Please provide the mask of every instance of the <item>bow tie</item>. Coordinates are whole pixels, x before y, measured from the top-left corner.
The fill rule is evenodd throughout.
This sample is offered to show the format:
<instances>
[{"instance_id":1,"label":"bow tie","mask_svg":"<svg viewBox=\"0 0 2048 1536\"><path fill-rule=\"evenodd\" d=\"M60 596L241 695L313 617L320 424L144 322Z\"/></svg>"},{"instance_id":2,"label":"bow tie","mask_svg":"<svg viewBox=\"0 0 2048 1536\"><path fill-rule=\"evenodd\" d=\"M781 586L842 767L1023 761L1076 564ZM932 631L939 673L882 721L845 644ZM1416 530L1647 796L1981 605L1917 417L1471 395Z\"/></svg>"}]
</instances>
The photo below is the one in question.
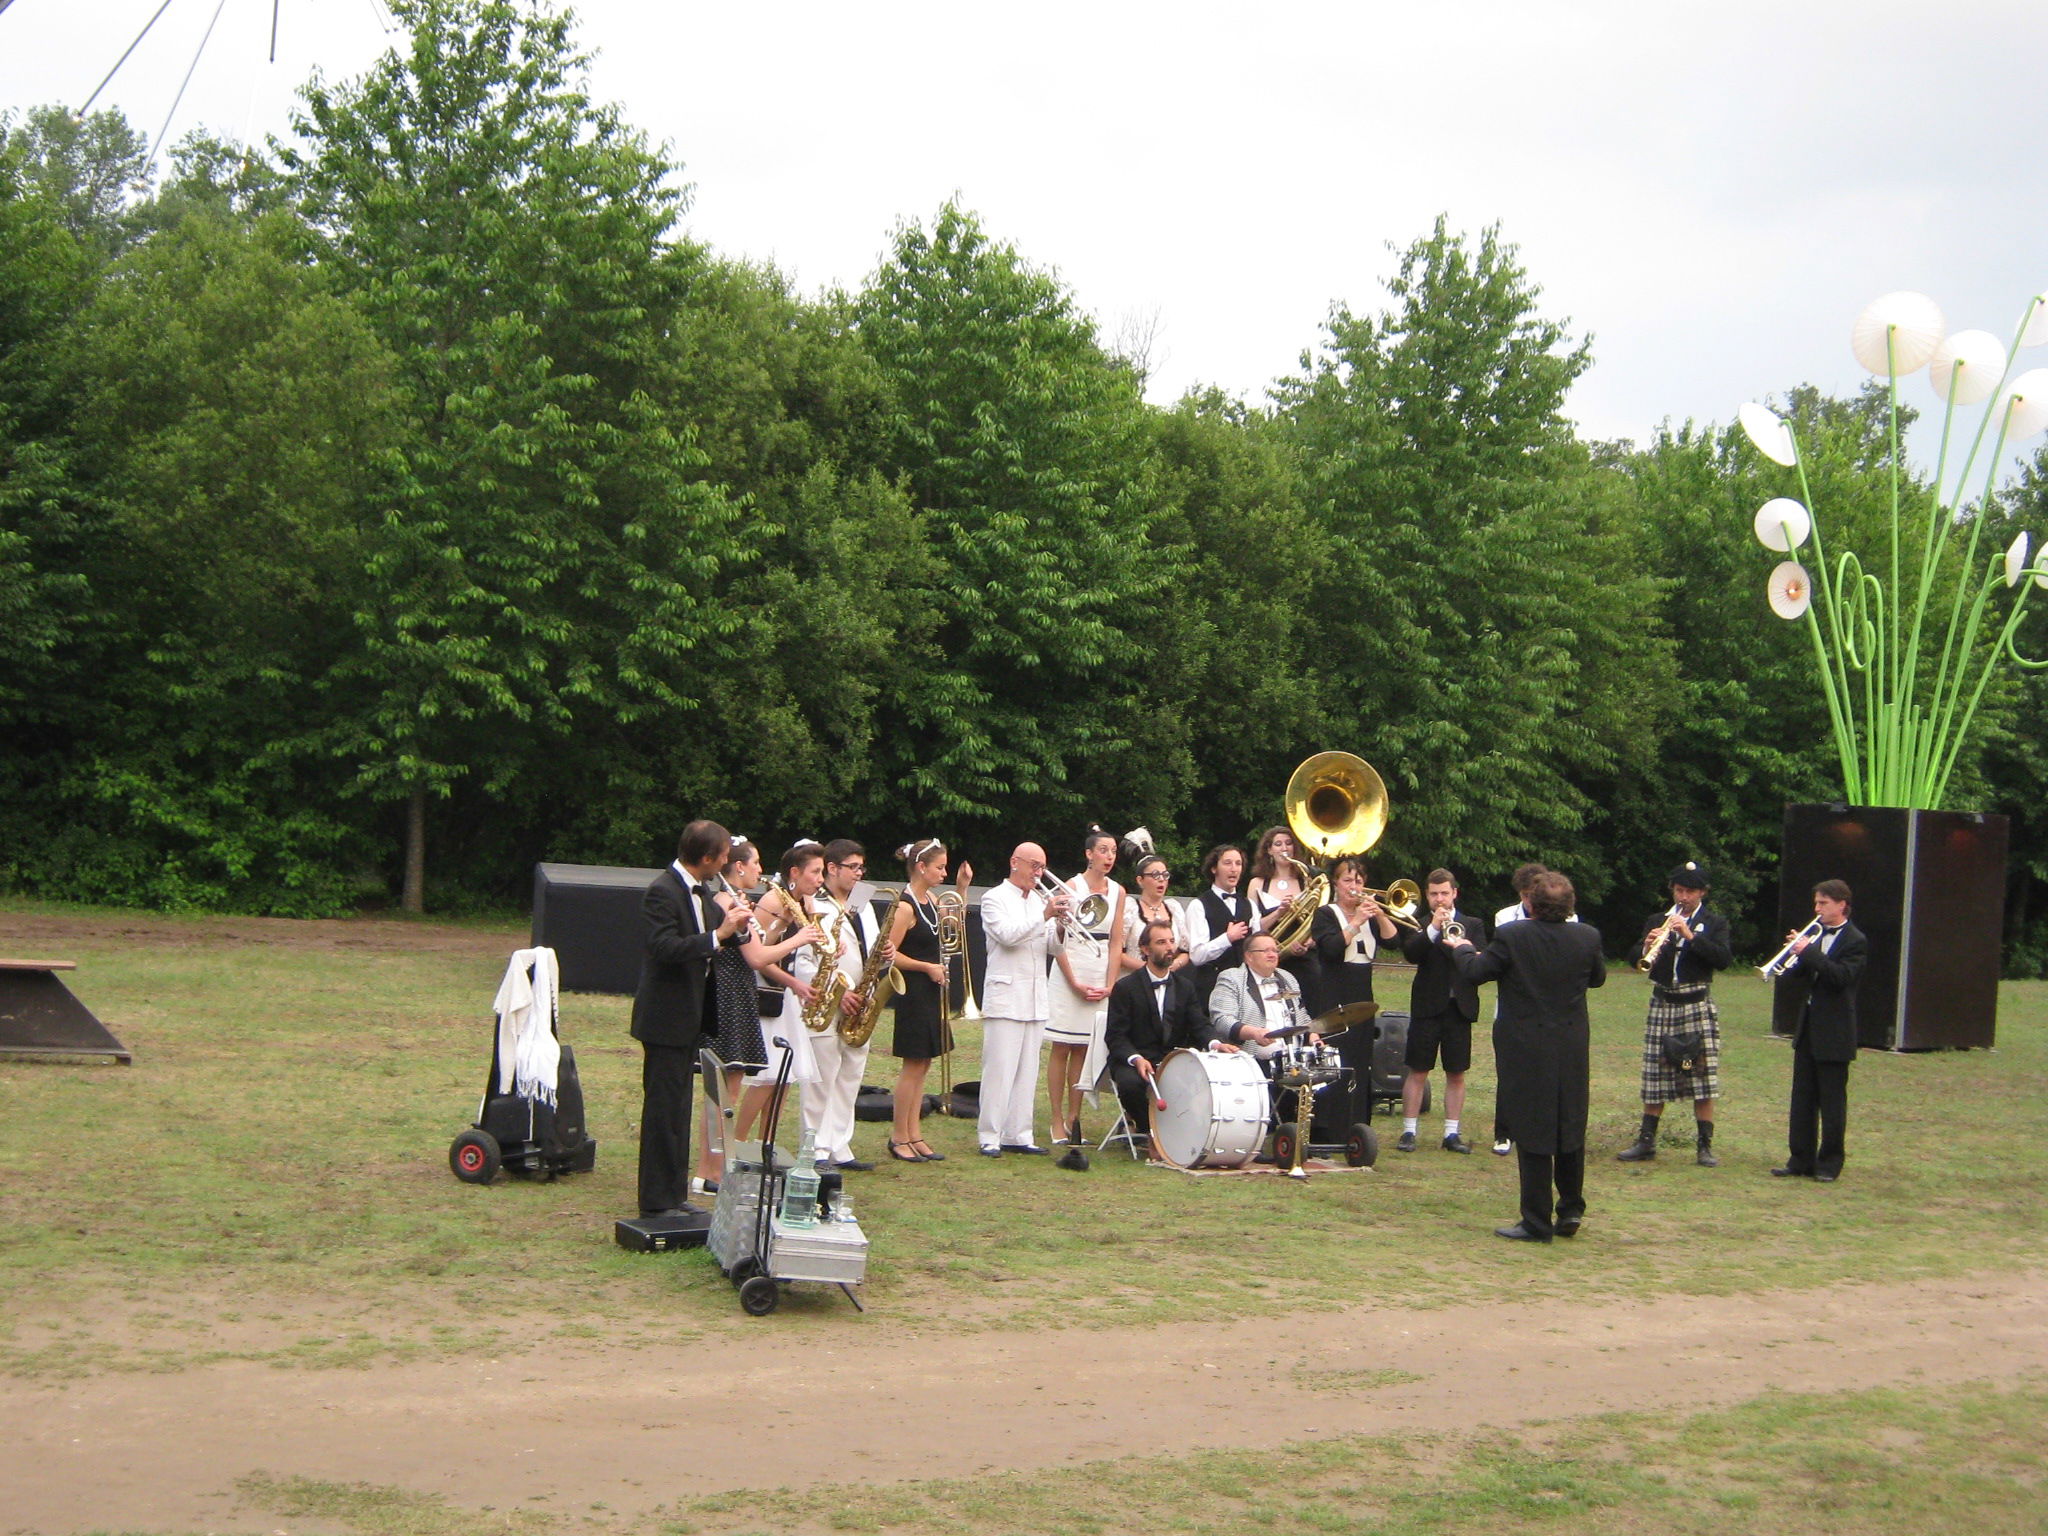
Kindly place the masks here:
<instances>
[{"instance_id":1,"label":"bow tie","mask_svg":"<svg viewBox=\"0 0 2048 1536\"><path fill-rule=\"evenodd\" d=\"M1149 977L1150 983L1153 987L1161 987L1167 985L1172 977L1168 976Z\"/></svg>"}]
</instances>

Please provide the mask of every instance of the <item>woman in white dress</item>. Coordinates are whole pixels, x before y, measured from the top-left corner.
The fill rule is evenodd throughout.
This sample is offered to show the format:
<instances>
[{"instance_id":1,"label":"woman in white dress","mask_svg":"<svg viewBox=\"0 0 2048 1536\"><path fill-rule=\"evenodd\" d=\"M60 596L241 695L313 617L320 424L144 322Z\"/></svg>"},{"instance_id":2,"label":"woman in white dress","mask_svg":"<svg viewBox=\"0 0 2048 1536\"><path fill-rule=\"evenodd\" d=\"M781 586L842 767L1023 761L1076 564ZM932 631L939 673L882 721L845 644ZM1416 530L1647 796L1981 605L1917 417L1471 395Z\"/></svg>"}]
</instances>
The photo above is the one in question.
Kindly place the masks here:
<instances>
[{"instance_id":1,"label":"woman in white dress","mask_svg":"<svg viewBox=\"0 0 2048 1536\"><path fill-rule=\"evenodd\" d=\"M1190 964L1190 937L1185 909L1167 896L1171 868L1163 857L1155 853L1141 857L1135 869L1136 889L1126 904L1125 950L1129 958L1125 968L1132 969L1142 962L1141 949L1144 929L1151 921L1166 921L1172 926L1176 951L1169 970L1178 970Z\"/></svg>"},{"instance_id":2,"label":"woman in white dress","mask_svg":"<svg viewBox=\"0 0 2048 1536\"><path fill-rule=\"evenodd\" d=\"M1110 875L1118 853L1116 838L1095 825L1084 838L1085 869L1067 884L1074 896L1077 919L1069 923L1048 988L1048 1017L1043 1033L1052 1046L1047 1072L1053 1142L1057 1144L1080 1140L1077 1121L1083 1093L1092 1089L1106 1063L1105 1032L1108 993L1124 966L1125 892ZM1104 910L1096 923L1084 926L1077 918L1081 908L1092 896L1102 897Z\"/></svg>"},{"instance_id":3,"label":"woman in white dress","mask_svg":"<svg viewBox=\"0 0 2048 1536\"><path fill-rule=\"evenodd\" d=\"M781 861L783 887L756 907L757 915L773 907L771 926L765 934L750 934L744 953L766 985L783 989L782 1008L772 1018L764 1011L761 1023L767 1064L749 1075L735 1123L735 1136L747 1139L771 1097L785 1057L789 1058L788 1084L816 1083L818 1074L801 1013L820 967L818 943L823 935L815 923L806 921L802 905L821 888L823 880L823 848L813 840L802 840L785 853Z\"/></svg>"}]
</instances>

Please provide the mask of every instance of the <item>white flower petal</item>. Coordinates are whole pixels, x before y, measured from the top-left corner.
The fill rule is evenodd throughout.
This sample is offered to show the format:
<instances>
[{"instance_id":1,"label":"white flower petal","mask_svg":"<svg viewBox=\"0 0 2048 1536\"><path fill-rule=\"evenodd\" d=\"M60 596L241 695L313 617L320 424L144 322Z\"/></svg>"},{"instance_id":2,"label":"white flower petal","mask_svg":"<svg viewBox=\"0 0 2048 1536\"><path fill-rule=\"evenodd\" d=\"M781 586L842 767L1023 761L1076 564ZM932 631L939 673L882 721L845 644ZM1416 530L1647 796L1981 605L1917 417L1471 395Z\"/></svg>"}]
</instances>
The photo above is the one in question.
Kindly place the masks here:
<instances>
[{"instance_id":1,"label":"white flower petal","mask_svg":"<svg viewBox=\"0 0 2048 1536\"><path fill-rule=\"evenodd\" d=\"M2014 539L2006 552L2004 564L2006 585L2010 587L2017 585L2025 571L2030 541L2029 534L2023 530Z\"/></svg>"},{"instance_id":2,"label":"white flower petal","mask_svg":"<svg viewBox=\"0 0 2048 1536\"><path fill-rule=\"evenodd\" d=\"M1772 551L1789 554L1805 543L1811 532L1811 516L1800 501L1789 498L1775 498L1760 507L1753 520L1753 530L1759 542Z\"/></svg>"},{"instance_id":3,"label":"white flower petal","mask_svg":"<svg viewBox=\"0 0 2048 1536\"><path fill-rule=\"evenodd\" d=\"M1930 379L1938 395L1959 405L1977 404L1991 395L2006 365L2006 354L2002 343L1990 333L1979 330L1967 330L1950 335L1938 345L1929 361Z\"/></svg>"},{"instance_id":4,"label":"white flower petal","mask_svg":"<svg viewBox=\"0 0 2048 1536\"><path fill-rule=\"evenodd\" d=\"M2034 369L2021 374L2008 385L2004 401L1999 410L2008 445L2023 441L2048 427L2048 369Z\"/></svg>"},{"instance_id":5,"label":"white flower petal","mask_svg":"<svg viewBox=\"0 0 2048 1536\"><path fill-rule=\"evenodd\" d=\"M1796 561L1785 561L1773 568L1767 583L1767 593L1772 611L1782 619L1795 620L1805 615L1811 603L1811 582L1805 568Z\"/></svg>"},{"instance_id":6,"label":"white flower petal","mask_svg":"<svg viewBox=\"0 0 2048 1536\"><path fill-rule=\"evenodd\" d=\"M1781 465L1790 466L1796 462L1796 451L1789 427L1776 415L1761 404L1744 403L1738 410L1738 421L1746 435L1759 452Z\"/></svg>"},{"instance_id":7,"label":"white flower petal","mask_svg":"<svg viewBox=\"0 0 2048 1536\"><path fill-rule=\"evenodd\" d=\"M1943 314L1934 301L1920 293L1904 291L1887 294L1867 305L1852 327L1852 352L1867 371L1884 378L1894 366L1899 377L1913 372L1930 360L1946 329ZM1887 333L1893 338L1888 357Z\"/></svg>"}]
</instances>

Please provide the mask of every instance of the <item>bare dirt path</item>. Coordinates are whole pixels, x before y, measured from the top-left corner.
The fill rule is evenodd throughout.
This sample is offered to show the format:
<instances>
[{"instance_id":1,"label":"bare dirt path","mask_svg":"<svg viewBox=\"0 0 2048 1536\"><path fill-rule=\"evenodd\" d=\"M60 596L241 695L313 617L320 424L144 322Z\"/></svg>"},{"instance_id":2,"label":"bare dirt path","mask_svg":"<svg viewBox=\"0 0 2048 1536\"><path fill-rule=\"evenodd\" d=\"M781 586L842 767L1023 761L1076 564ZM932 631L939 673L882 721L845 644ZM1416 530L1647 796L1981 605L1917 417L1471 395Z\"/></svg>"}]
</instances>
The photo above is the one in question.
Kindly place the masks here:
<instances>
[{"instance_id":1,"label":"bare dirt path","mask_svg":"<svg viewBox=\"0 0 2048 1536\"><path fill-rule=\"evenodd\" d=\"M599 1342L482 1359L313 1372L234 1362L165 1375L107 1374L63 1384L14 1386L7 1394L9 1484L0 1529L55 1533L98 1528L267 1532L274 1523L238 1500L234 1480L255 1473L396 1486L474 1507L604 1508L626 1517L683 1496L789 1482L789 1445L828 1446L833 1477L884 1481L1039 1467L1256 1440L1258 1424L1309 1422L1321 1433L1377 1435L1512 1426L1614 1410L1702 1409L1770 1390L1840 1390L1908 1382L2012 1381L2048 1365L2048 1271L1920 1283L1845 1285L1822 1291L1563 1306L1502 1305L1421 1311L1366 1307L1309 1316L1217 1317L1209 1324L1103 1331L992 1332L933 1341L812 1315L764 1320L740 1342L653 1348Z\"/></svg>"},{"instance_id":2,"label":"bare dirt path","mask_svg":"<svg viewBox=\"0 0 2048 1536\"><path fill-rule=\"evenodd\" d=\"M420 920L384 918L303 919L252 917L177 917L128 912L89 913L0 911L0 950L16 956L44 959L69 958L68 949L87 944L114 943L126 948L232 948L244 946L284 946L296 949L375 952L439 953L453 956L503 959L508 947L525 943L514 925L459 925Z\"/></svg>"}]
</instances>

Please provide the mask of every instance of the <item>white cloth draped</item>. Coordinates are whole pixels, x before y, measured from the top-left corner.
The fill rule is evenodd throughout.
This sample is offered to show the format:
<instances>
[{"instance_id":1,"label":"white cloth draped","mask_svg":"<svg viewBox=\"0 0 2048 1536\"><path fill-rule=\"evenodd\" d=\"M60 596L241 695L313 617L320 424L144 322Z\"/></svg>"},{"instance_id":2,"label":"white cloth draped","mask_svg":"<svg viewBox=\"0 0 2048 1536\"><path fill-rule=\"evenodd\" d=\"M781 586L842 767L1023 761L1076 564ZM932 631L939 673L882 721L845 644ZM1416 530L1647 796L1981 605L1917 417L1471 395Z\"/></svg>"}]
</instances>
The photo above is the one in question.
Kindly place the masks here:
<instances>
[{"instance_id":1,"label":"white cloth draped","mask_svg":"<svg viewBox=\"0 0 2048 1536\"><path fill-rule=\"evenodd\" d=\"M512 955L493 1004L497 1020L498 1093L554 1107L557 1100L560 1046L555 1030L559 991L558 968L554 949L542 947L516 950Z\"/></svg>"}]
</instances>

